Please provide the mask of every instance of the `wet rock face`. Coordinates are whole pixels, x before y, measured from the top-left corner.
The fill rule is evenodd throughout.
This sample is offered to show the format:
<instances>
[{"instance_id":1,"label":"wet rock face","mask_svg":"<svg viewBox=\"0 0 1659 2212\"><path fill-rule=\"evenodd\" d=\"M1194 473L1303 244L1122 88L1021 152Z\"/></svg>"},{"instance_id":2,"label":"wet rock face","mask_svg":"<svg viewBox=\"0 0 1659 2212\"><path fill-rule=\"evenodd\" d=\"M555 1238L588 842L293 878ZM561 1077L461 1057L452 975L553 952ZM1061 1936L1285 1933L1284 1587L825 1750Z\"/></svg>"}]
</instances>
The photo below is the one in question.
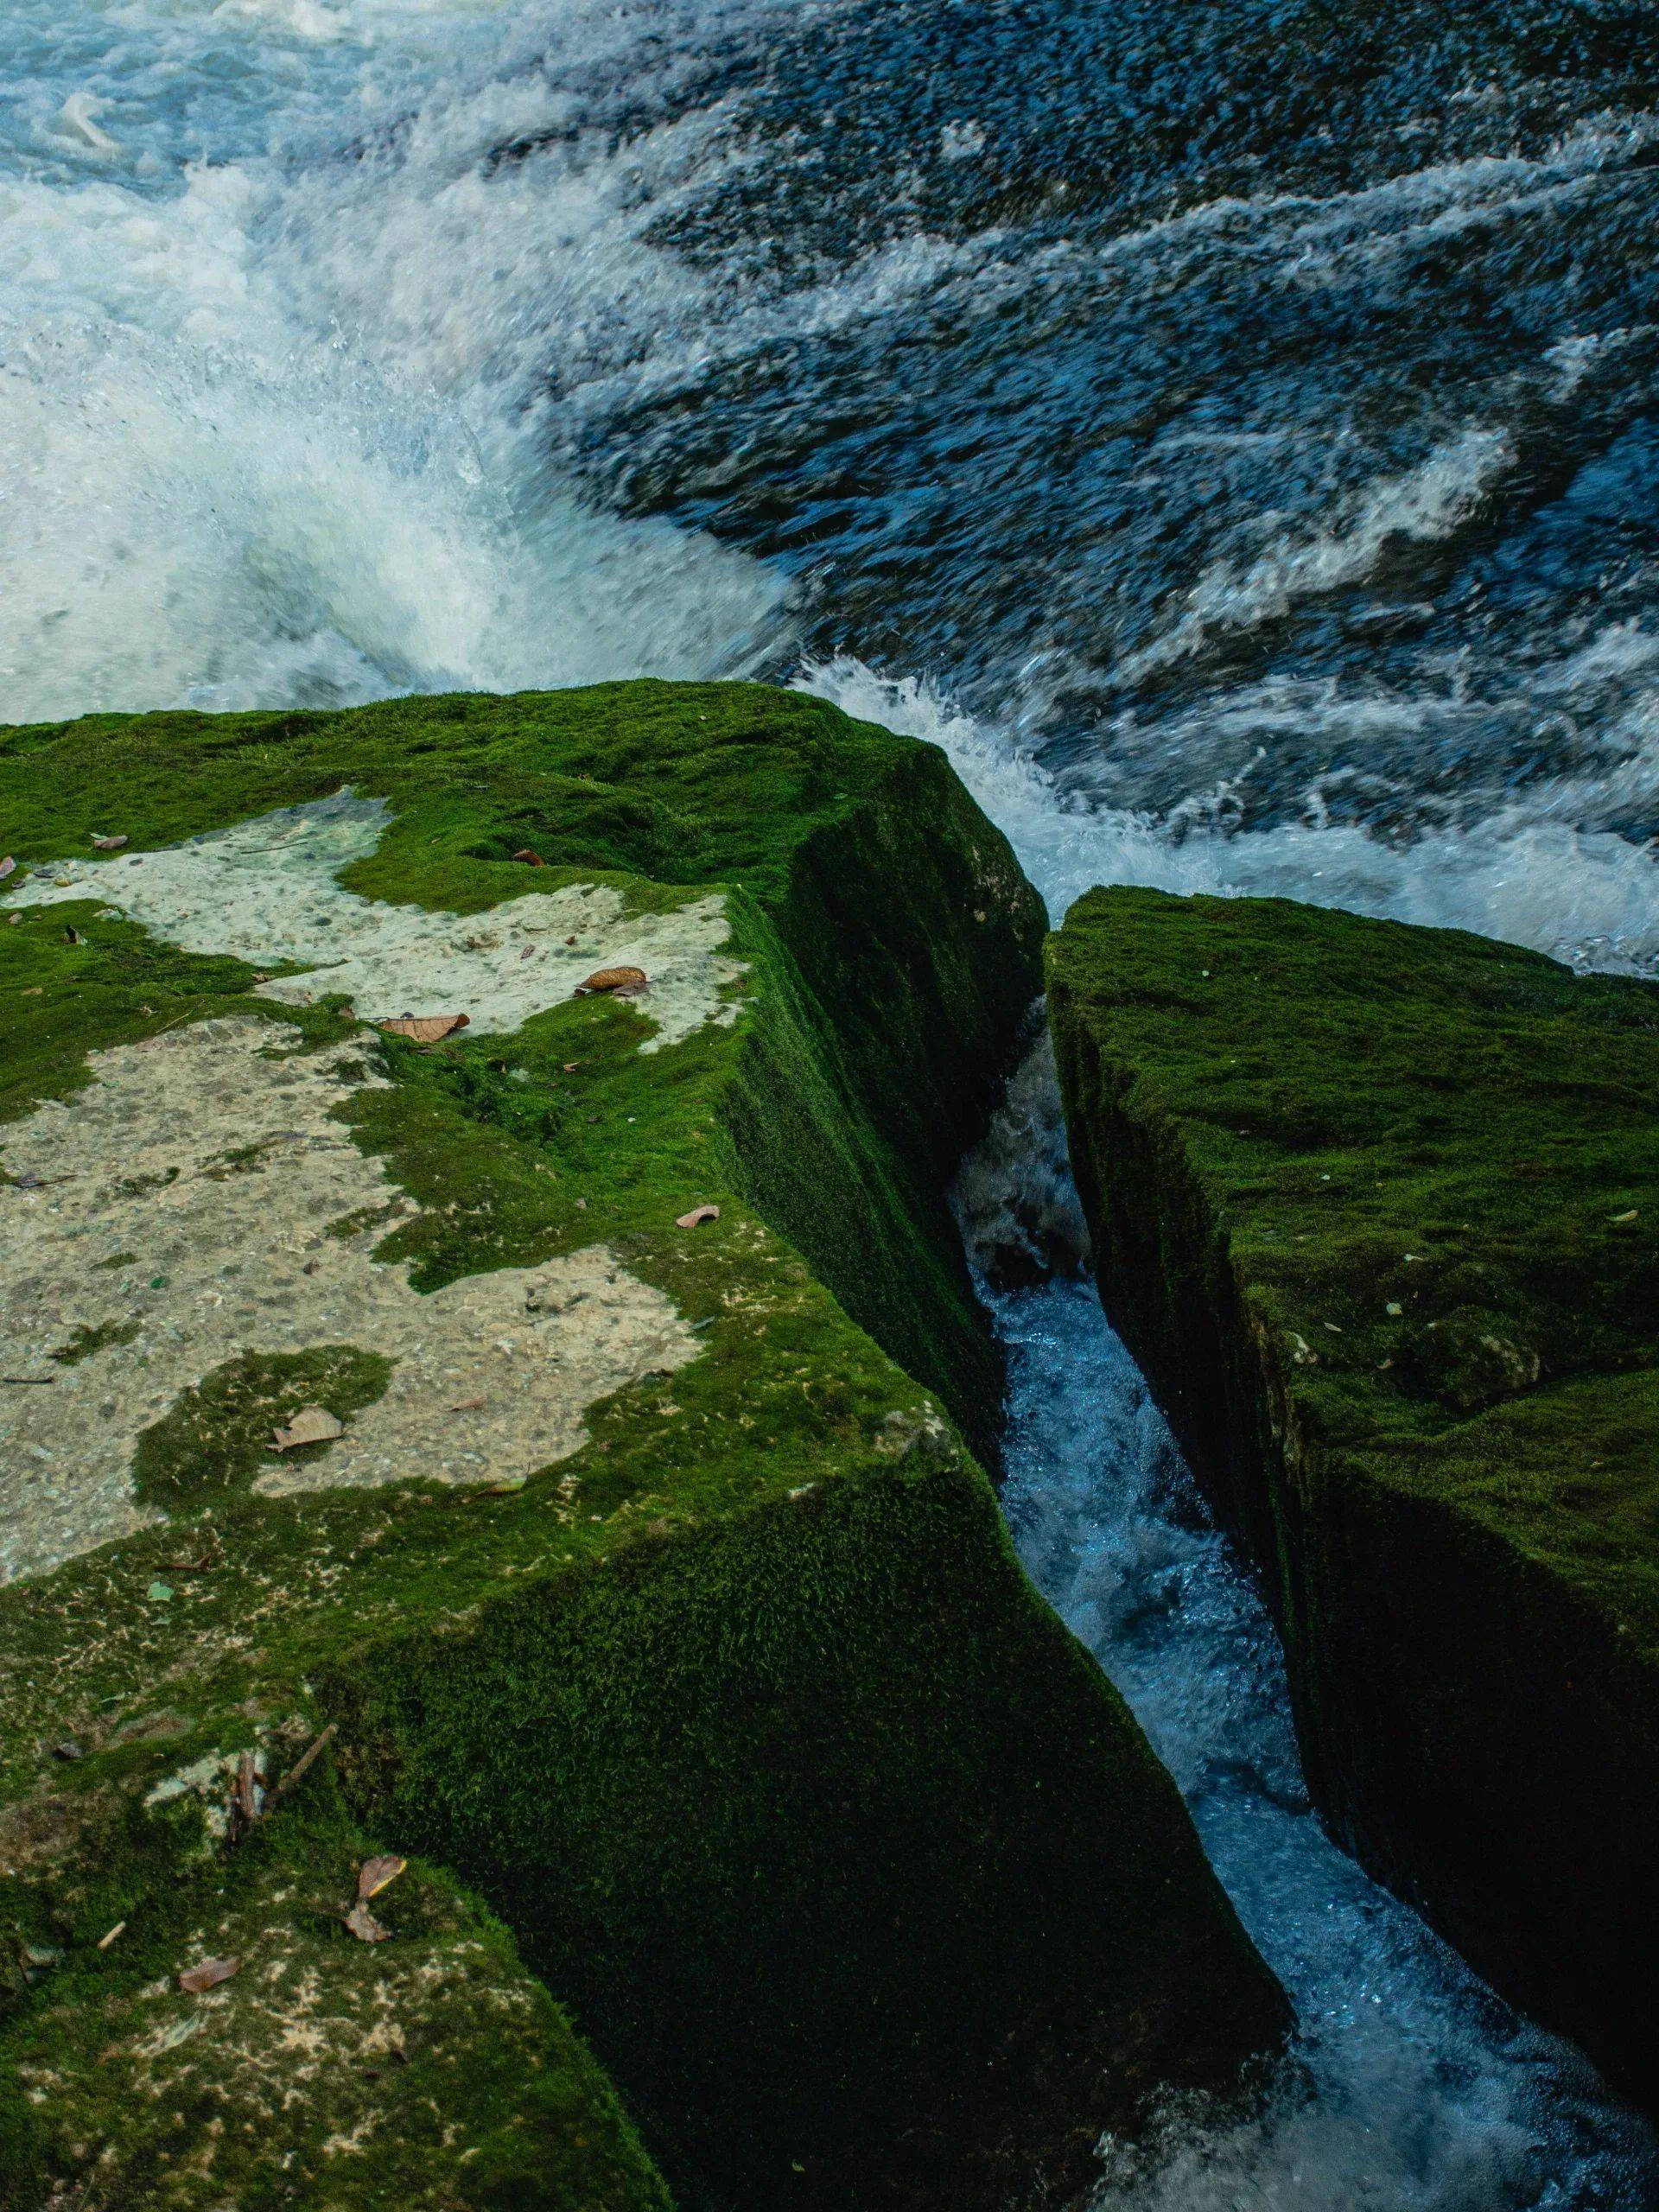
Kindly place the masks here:
<instances>
[{"instance_id":1,"label":"wet rock face","mask_svg":"<svg viewBox=\"0 0 1659 2212\"><path fill-rule=\"evenodd\" d=\"M1077 905L1048 953L1050 1005L1075 1162L1098 1255L1103 1294L1223 1517L1256 1559L1284 1633L1310 1783L1337 1831L1440 1925L1508 1995L1576 2039L1639 2099L1659 2107L1659 2049L1650 2005L1659 1920L1649 1861L1659 1777L1659 995L1647 983L1578 976L1541 957L1480 939L1289 905L1100 891Z\"/></svg>"},{"instance_id":2,"label":"wet rock face","mask_svg":"<svg viewBox=\"0 0 1659 2212\"><path fill-rule=\"evenodd\" d=\"M1022 1580L962 1431L989 1433L998 1372L946 1207L946 1183L1015 1052L1036 983L1040 915L1007 849L932 751L760 688L641 685L522 699L409 701L340 715L110 718L0 741L0 791L17 865L0 880L0 1314L8 1378L0 1395L0 2205L92 2185L113 2208L288 2201L451 2207L461 2164L469 2202L634 2212L664 2204L976 2206L1087 2175L1094 2140L1161 2085L1227 2088L1283 2031L1283 2001L1216 1886L1180 1802L1121 1704ZM366 1905L365 1868L410 1864Z\"/></svg>"}]
</instances>

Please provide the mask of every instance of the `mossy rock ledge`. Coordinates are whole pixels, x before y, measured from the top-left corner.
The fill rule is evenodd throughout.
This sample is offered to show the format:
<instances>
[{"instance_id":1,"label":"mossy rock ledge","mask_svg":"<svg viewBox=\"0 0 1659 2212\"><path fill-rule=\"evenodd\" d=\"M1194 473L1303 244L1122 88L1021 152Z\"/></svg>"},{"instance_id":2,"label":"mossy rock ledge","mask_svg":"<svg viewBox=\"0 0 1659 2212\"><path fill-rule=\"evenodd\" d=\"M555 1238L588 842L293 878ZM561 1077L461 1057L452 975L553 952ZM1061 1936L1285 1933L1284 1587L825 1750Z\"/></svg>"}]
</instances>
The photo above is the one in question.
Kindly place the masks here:
<instances>
[{"instance_id":1,"label":"mossy rock ledge","mask_svg":"<svg viewBox=\"0 0 1659 2212\"><path fill-rule=\"evenodd\" d=\"M761 686L637 684L566 694L399 701L352 712L94 718L0 739L0 1007L5 1383L1 1386L0 2206L22 2208L615 2212L1013 2205L1078 2183L1096 2135L1164 2083L1225 2088L1283 2032L1284 2002L1217 1887L1177 1795L1109 1687L1024 1582L967 1437L992 1435L1000 1374L947 1212L948 1178L984 1119L1038 984L1041 915L1009 852L934 751ZM365 1862L409 1862L346 1927ZM466 1014L447 1037L387 1033L385 1020ZM614 967L645 971L638 996L576 988ZM339 1428L278 1450L307 1407ZM211 1959L237 1969L203 1991L178 1975Z\"/></svg>"},{"instance_id":2,"label":"mossy rock ledge","mask_svg":"<svg viewBox=\"0 0 1659 2212\"><path fill-rule=\"evenodd\" d=\"M1077 1177L1096 1241L1103 1294L1221 1516L1259 1564L1282 1629L1311 1788L1336 1832L1433 1919L1508 1996L1581 2044L1640 2102L1659 2108L1659 1892L1652 1858L1659 1822L1659 993L1643 982L1586 976L1510 945L1276 901L1228 901L1117 889L1086 895L1048 949L1050 1006Z\"/></svg>"}]
</instances>

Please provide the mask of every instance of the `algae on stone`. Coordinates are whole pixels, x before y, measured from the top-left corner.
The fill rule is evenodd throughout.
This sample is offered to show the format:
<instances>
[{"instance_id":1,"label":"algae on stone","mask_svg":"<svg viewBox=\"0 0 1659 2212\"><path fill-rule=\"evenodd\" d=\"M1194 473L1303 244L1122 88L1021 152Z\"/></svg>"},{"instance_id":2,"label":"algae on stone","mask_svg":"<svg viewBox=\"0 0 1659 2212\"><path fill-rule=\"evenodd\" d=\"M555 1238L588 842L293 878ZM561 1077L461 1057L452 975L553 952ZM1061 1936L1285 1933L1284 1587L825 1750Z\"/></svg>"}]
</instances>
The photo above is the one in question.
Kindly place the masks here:
<instances>
[{"instance_id":1,"label":"algae on stone","mask_svg":"<svg viewBox=\"0 0 1659 2212\"><path fill-rule=\"evenodd\" d=\"M404 701L338 715L106 717L0 738L0 801L20 862L0 936L0 1217L15 1224L24 1380L0 1397L13 1455L0 1471L30 1535L0 1597L0 1854L12 1972L1 2206L36 2208L75 2188L97 2204L627 2208L701 2206L988 2205L1086 2171L1093 2137L1161 2083L1225 2087L1282 2029L1283 2002L1217 1890L1180 1802L1117 1699L1021 1579L986 1483L947 1415L989 1437L998 1369L950 1223L944 1185L1015 1047L1035 982L1040 915L1008 852L934 752L761 687L638 684L569 695ZM275 1783L326 1723L338 1733L291 1798L240 1844L217 1832L244 1752ZM359 1858L425 1854L387 1902L394 1942L360 1947L340 1924ZM575 982L633 948L653 987L632 1003L571 996ZM404 1009L488 1014L428 1050L368 1025ZM271 1429L319 1402L343 1422L336 1439L278 1456ZM175 1971L207 1951L240 1956L237 1976L187 2004ZM113 823L132 884L90 846Z\"/></svg>"},{"instance_id":2,"label":"algae on stone","mask_svg":"<svg viewBox=\"0 0 1659 2212\"><path fill-rule=\"evenodd\" d=\"M1078 1179L1096 1240L1103 1296L1221 1514L1260 1564L1283 1632L1311 1787L1335 1830L1434 1919L1503 1991L1585 2046L1641 2100L1659 2106L1659 2044L1649 1993L1659 1960L1659 1900L1649 1865L1659 1797L1659 995L1645 982L1577 975L1543 957L1482 939L1272 901L1224 901L1128 890L1093 892L1074 906L1048 955L1051 1011Z\"/></svg>"}]
</instances>

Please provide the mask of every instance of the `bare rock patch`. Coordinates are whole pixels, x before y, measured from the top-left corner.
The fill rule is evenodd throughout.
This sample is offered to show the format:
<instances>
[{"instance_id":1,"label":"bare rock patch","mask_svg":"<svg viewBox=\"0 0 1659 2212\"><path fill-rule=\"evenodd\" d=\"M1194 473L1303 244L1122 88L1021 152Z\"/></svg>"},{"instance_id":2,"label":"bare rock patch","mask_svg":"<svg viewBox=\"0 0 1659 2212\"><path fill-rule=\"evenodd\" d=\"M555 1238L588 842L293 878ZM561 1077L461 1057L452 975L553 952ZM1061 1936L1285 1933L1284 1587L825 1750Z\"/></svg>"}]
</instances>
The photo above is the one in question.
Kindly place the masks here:
<instances>
[{"instance_id":1,"label":"bare rock patch","mask_svg":"<svg viewBox=\"0 0 1659 2212\"><path fill-rule=\"evenodd\" d=\"M231 1362L351 1348L386 1367L385 1389L351 1412L339 1440L268 1460L253 1485L268 1495L425 1478L456 1484L521 1477L570 1454L586 1440L586 1409L626 1384L686 1364L701 1348L670 1300L596 1244L538 1265L469 1276L423 1296L410 1287L409 1262L377 1262L370 1249L384 1230L421 1211L377 1160L360 1152L334 1110L362 1088L384 1086L353 1043L304 1054L290 1026L251 1017L201 1022L91 1056L92 1083L65 1102L47 1103L4 1131L3 1160L15 1180L0 1189L0 1237L9 1257L0 1291L8 1373L24 1379L0 1392L0 1581L35 1573L161 1516L134 1487L139 1442ZM366 1209L376 1229L344 1238L329 1228Z\"/></svg>"}]
</instances>

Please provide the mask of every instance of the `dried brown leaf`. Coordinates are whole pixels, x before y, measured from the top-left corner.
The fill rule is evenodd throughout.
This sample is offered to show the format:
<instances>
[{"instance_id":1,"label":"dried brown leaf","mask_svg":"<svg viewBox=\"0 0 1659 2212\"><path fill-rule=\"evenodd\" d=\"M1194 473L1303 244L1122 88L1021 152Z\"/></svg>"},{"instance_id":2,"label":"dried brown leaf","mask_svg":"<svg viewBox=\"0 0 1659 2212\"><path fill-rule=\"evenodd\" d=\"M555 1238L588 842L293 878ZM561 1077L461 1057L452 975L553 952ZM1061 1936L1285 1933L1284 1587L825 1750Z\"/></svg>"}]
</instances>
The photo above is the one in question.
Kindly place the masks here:
<instances>
[{"instance_id":1,"label":"dried brown leaf","mask_svg":"<svg viewBox=\"0 0 1659 2212\"><path fill-rule=\"evenodd\" d=\"M314 1406L302 1408L293 1416L287 1426L273 1432L274 1440L271 1449L279 1452L316 1443L332 1440L343 1433L343 1423L325 1408Z\"/></svg>"},{"instance_id":2,"label":"dried brown leaf","mask_svg":"<svg viewBox=\"0 0 1659 2212\"><path fill-rule=\"evenodd\" d=\"M441 1041L456 1030L468 1026L471 1018L465 1014L421 1017L405 1016L383 1020L379 1026L384 1032L410 1038L418 1044L428 1045Z\"/></svg>"},{"instance_id":3,"label":"dried brown leaf","mask_svg":"<svg viewBox=\"0 0 1659 2212\"><path fill-rule=\"evenodd\" d=\"M239 1971L239 1958L212 1958L179 1972L177 1978L181 1989L192 1994L201 1994L233 1977Z\"/></svg>"},{"instance_id":4,"label":"dried brown leaf","mask_svg":"<svg viewBox=\"0 0 1659 2212\"><path fill-rule=\"evenodd\" d=\"M719 1219L721 1209L716 1205L701 1205L677 1219L677 1225L685 1229L694 1229Z\"/></svg>"},{"instance_id":5,"label":"dried brown leaf","mask_svg":"<svg viewBox=\"0 0 1659 2212\"><path fill-rule=\"evenodd\" d=\"M90 840L95 849L104 851L114 851L121 849L130 842L127 835L101 836L94 834Z\"/></svg>"},{"instance_id":6,"label":"dried brown leaf","mask_svg":"<svg viewBox=\"0 0 1659 2212\"><path fill-rule=\"evenodd\" d=\"M372 1943L390 1940L391 1932L373 1916L365 1903L359 1901L342 1916L344 1925L360 1942Z\"/></svg>"},{"instance_id":7,"label":"dried brown leaf","mask_svg":"<svg viewBox=\"0 0 1659 2212\"><path fill-rule=\"evenodd\" d=\"M359 1870L357 1896L358 1903L365 1903L384 1891L405 1871L407 1861L395 1854L379 1854L365 1860Z\"/></svg>"},{"instance_id":8,"label":"dried brown leaf","mask_svg":"<svg viewBox=\"0 0 1659 2212\"><path fill-rule=\"evenodd\" d=\"M454 1413L468 1412L481 1409L486 1402L483 1395L476 1395L454 1403L449 1407L449 1410Z\"/></svg>"},{"instance_id":9,"label":"dried brown leaf","mask_svg":"<svg viewBox=\"0 0 1659 2212\"><path fill-rule=\"evenodd\" d=\"M606 994L615 995L630 995L644 990L648 987L648 978L644 969L626 965L597 969L575 988L575 995Z\"/></svg>"},{"instance_id":10,"label":"dried brown leaf","mask_svg":"<svg viewBox=\"0 0 1659 2212\"><path fill-rule=\"evenodd\" d=\"M540 867L545 865L540 856L531 849L524 848L518 850L512 855L513 860L533 867Z\"/></svg>"}]
</instances>

